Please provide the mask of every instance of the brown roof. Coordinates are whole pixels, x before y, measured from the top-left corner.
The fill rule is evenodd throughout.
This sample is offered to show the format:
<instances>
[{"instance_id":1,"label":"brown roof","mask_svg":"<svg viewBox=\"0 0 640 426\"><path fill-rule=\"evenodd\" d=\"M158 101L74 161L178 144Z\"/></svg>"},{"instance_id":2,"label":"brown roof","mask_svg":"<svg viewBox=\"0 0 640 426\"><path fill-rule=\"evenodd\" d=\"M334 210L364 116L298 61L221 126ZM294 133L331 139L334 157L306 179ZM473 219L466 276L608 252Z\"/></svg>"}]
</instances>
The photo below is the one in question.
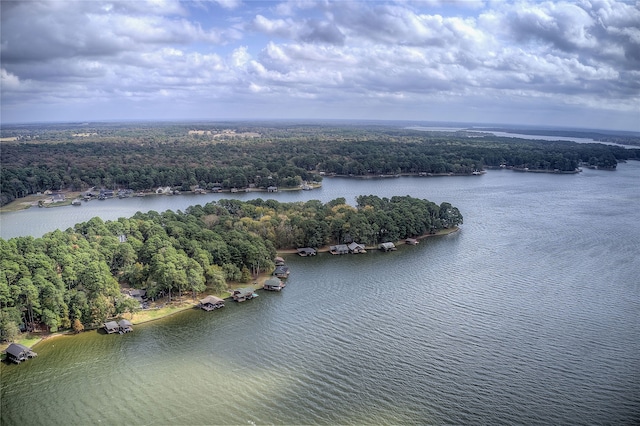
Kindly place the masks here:
<instances>
[{"instance_id":1,"label":"brown roof","mask_svg":"<svg viewBox=\"0 0 640 426\"><path fill-rule=\"evenodd\" d=\"M204 298L205 299L200 300L200 304L214 304L218 303L223 302L223 299L219 298L215 296L210 295Z\"/></svg>"}]
</instances>

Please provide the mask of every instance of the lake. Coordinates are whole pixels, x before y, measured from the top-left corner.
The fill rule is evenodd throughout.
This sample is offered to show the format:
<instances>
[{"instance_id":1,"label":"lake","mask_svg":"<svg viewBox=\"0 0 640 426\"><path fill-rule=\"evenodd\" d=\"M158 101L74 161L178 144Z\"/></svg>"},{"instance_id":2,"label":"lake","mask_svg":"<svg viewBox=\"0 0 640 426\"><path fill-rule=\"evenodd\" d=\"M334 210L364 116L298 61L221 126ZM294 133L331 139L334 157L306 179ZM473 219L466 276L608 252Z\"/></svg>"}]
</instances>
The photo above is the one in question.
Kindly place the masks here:
<instances>
[{"instance_id":1,"label":"lake","mask_svg":"<svg viewBox=\"0 0 640 426\"><path fill-rule=\"evenodd\" d=\"M406 195L454 204L465 217L458 233L426 239L416 246L400 246L396 252L338 256L321 254L313 258L285 257L292 273L282 293L259 292L259 298L211 312L192 310L139 326L127 335L104 335L95 331L47 340L34 347L40 356L20 365L1 365L0 425L280 424L638 424L640 420L640 197L640 162L628 162L612 172L587 169L573 176L492 170L481 176L429 178L411 177L369 180L326 178L321 190L268 194L279 201L328 200L343 196L354 205L357 194ZM99 215L105 219L129 216L139 210L181 210L231 194L92 201L79 207L39 209L0 215L3 238L19 235L39 235ZM236 194L238 199L267 198L267 193Z\"/></svg>"},{"instance_id":2,"label":"lake","mask_svg":"<svg viewBox=\"0 0 640 426\"><path fill-rule=\"evenodd\" d=\"M498 131L485 129L481 127L470 127L466 128L460 127L433 127L413 126L406 129L434 132L442 132L453 133L461 131L470 134L477 134L479 138L485 134L491 134L498 137L523 139L528 140L561 141L568 141L578 143L595 143L623 147L629 149L638 149L638 146L621 144L603 141L598 141L592 138L546 135L534 135L523 133Z\"/></svg>"}]
</instances>

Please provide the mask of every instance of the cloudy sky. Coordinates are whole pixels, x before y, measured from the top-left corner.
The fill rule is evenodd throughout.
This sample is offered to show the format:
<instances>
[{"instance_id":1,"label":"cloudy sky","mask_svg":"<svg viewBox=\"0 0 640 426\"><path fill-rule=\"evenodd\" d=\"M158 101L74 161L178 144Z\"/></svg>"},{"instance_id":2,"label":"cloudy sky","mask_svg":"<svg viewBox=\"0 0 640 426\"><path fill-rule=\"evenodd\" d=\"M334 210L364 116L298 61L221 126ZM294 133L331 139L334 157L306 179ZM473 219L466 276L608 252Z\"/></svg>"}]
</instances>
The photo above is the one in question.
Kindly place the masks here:
<instances>
[{"instance_id":1,"label":"cloudy sky","mask_svg":"<svg viewBox=\"0 0 640 426\"><path fill-rule=\"evenodd\" d=\"M640 130L640 2L607 0L543 1L448 0L396 1L291 0L282 2L230 0L70 1L1 1L1 110L3 123L41 121L85 121L124 119L342 118L507 123Z\"/></svg>"}]
</instances>

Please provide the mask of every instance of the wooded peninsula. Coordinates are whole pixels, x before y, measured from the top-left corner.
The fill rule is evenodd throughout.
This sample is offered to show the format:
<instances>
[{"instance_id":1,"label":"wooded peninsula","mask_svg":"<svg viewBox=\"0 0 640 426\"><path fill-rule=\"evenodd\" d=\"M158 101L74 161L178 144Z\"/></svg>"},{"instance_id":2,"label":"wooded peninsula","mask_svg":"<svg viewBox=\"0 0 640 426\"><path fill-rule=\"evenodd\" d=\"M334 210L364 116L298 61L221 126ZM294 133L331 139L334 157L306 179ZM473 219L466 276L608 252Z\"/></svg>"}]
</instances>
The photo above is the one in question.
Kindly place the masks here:
<instances>
[{"instance_id":1,"label":"wooded peninsula","mask_svg":"<svg viewBox=\"0 0 640 426\"><path fill-rule=\"evenodd\" d=\"M66 230L56 230L40 238L20 237L0 241L0 337L12 341L22 329L54 332L63 329L81 330L102 324L109 317L136 312L141 308L138 301L122 293L121 288L144 289L149 298L163 298L170 303L173 296L187 292L194 297L201 291L226 296L229 283L248 283L259 273L270 273L274 268L275 250L302 247L321 247L327 244L357 242L368 245L423 235L457 227L464 220L457 208L446 202L439 204L406 196L395 196L390 199L370 195L357 197L356 207L348 205L343 197L324 204L316 200L292 203L258 199L246 202L230 199L190 207L184 212L149 212L105 222L97 217Z\"/></svg>"},{"instance_id":2,"label":"wooded peninsula","mask_svg":"<svg viewBox=\"0 0 640 426\"><path fill-rule=\"evenodd\" d=\"M217 188L228 190L248 188L266 189L271 186L295 188L307 182L320 182L323 176L338 175L352 176L441 175L469 175L491 167L502 167L533 171L575 172L580 165L614 170L618 161L640 158L639 150L595 143L585 144L562 141L527 140L456 132L445 133L414 130L395 124L351 124L336 122L305 124L290 122L228 122L148 123L100 123L4 125L1 131L0 207L20 197L49 191L85 191L90 188L127 189L135 191L150 191L162 186L187 191L196 187L206 190Z\"/></svg>"}]
</instances>

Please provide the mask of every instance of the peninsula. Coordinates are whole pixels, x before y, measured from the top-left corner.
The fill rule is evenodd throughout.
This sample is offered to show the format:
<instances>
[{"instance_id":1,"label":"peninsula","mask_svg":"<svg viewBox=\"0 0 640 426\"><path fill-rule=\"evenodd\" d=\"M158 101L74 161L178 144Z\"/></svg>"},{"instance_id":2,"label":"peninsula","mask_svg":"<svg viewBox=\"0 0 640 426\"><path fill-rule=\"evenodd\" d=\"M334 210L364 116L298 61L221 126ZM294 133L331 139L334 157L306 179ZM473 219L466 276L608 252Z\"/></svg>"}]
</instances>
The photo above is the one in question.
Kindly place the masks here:
<instances>
[{"instance_id":1,"label":"peninsula","mask_svg":"<svg viewBox=\"0 0 640 426\"><path fill-rule=\"evenodd\" d=\"M389 199L368 195L356 197L356 206L349 205L343 197L325 203L315 200L304 202L288 203L259 199L244 202L230 198L190 207L184 212L149 212L105 222L97 217L64 231L56 230L40 238L20 237L0 241L1 265L4 272L0 281L0 333L4 340L15 341L22 331L50 333L65 330L79 331L103 324L109 318L146 312L131 294L131 289L143 290L154 305L166 307L164 314L176 312L175 299L189 294L193 300L205 293L225 296L231 287L265 279L274 269L277 252L303 247L323 248L327 245L357 243L370 248L382 243L455 231L464 219L457 208L446 202L439 204L407 196L394 196ZM144 315L151 320L161 313Z\"/></svg>"}]
</instances>

